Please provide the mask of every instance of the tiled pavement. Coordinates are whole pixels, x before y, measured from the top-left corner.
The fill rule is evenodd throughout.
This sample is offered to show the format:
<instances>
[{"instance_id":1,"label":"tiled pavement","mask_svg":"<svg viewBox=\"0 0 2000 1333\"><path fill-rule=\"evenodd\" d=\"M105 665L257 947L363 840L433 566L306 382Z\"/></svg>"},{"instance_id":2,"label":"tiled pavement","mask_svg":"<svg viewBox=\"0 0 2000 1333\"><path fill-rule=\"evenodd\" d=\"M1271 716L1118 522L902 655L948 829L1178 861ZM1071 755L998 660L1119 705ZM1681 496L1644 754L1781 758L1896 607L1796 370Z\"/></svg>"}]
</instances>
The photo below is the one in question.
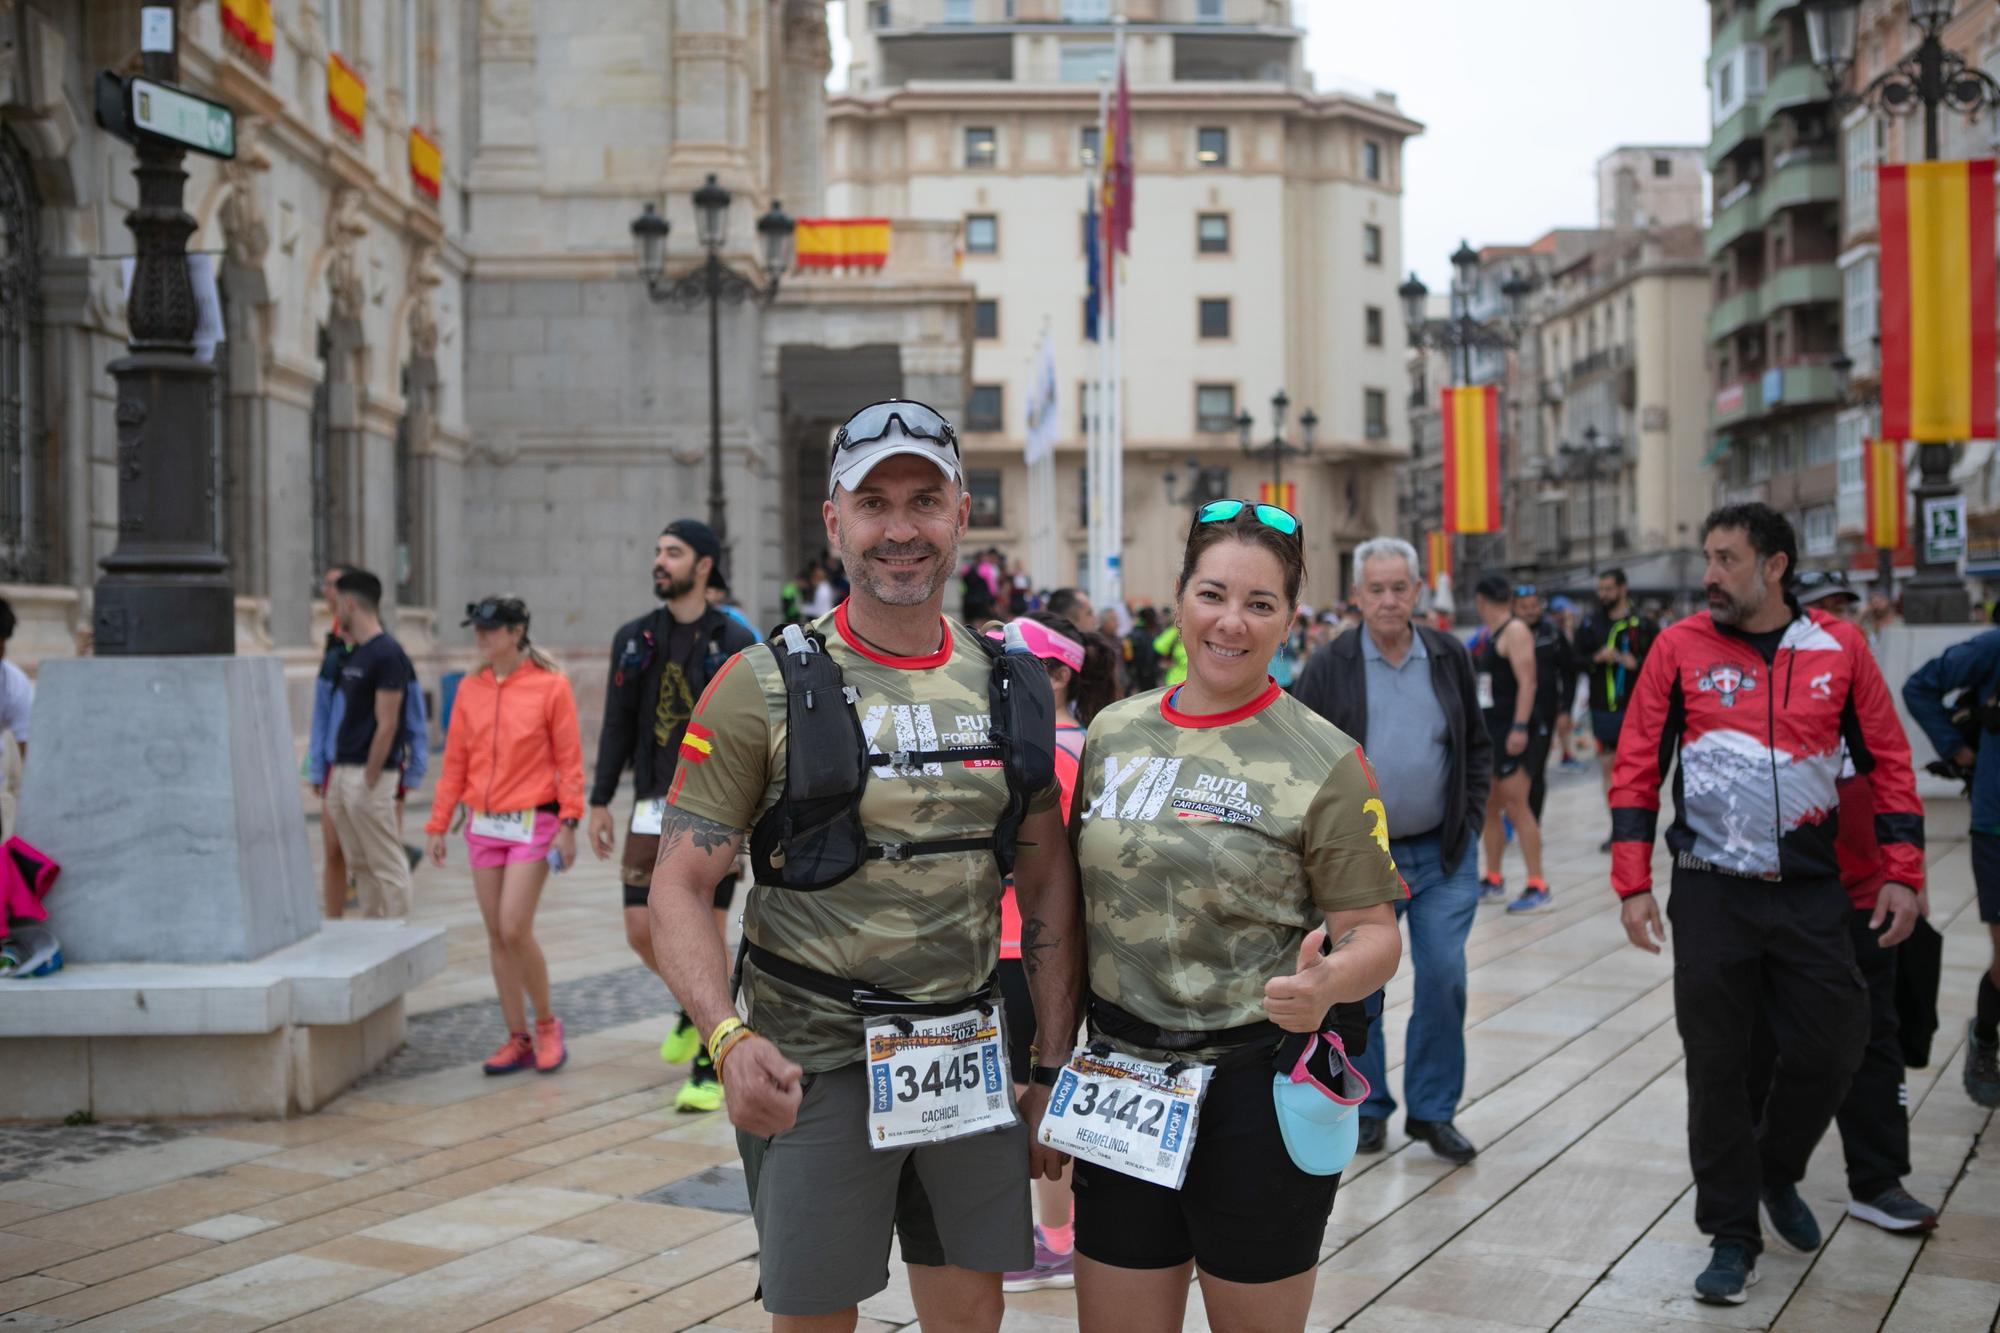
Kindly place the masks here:
<instances>
[{"instance_id":1,"label":"tiled pavement","mask_svg":"<svg viewBox=\"0 0 2000 1333\"><path fill-rule=\"evenodd\" d=\"M592 862L550 884L538 925L575 1039L570 1066L555 1077L484 1078L476 1063L500 1036L463 858L453 870L420 872L419 917L451 926L448 972L412 997L411 1049L318 1115L292 1121L0 1131L0 1330L540 1330L766 1329L753 1302L755 1244L727 1121L672 1112L673 1072L655 1054L670 1007L623 946L614 873ZM1947 934L1944 1022L1930 1069L1912 1073L1914 1192L1946 1205L1942 1228L1921 1244L1845 1222L1837 1143L1823 1145L1805 1189L1830 1238L1815 1260L1772 1252L1750 1303L1728 1311L1695 1306L1684 1294L1703 1253L1691 1220L1678 1043L1671 1020L1670 965L1624 946L1596 847L1604 823L1594 780L1568 780L1550 797L1552 910L1526 919L1483 910L1473 936L1468 1103L1458 1122L1484 1150L1475 1165L1454 1170L1392 1132L1391 1152L1350 1172L1338 1199L1311 1320L1313 1328L1476 1330L1902 1329L1925 1332L1992 1328L2000 1303L2000 1163L1974 1148L1990 1121L1961 1092L1962 1026L1987 941L1973 915L1966 847L1937 826L1964 822L1963 805L1933 810L1933 917ZM1009 1329L1074 1329L1069 1292L1010 1297ZM863 1308L865 1330L907 1326L914 1316L902 1278ZM1399 1052L1410 991L1406 972L1390 989L1391 1054ZM1207 1328L1196 1297L1187 1327Z\"/></svg>"}]
</instances>

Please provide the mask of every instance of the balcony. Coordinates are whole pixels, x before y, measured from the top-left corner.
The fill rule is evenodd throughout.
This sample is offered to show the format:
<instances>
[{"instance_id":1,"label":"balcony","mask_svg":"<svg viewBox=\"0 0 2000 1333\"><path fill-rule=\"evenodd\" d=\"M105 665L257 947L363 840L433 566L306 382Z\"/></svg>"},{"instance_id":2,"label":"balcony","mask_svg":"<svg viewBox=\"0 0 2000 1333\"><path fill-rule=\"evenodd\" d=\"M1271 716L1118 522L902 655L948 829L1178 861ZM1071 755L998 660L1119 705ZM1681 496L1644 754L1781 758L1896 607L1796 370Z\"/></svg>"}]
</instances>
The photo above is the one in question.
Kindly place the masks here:
<instances>
[{"instance_id":1,"label":"balcony","mask_svg":"<svg viewBox=\"0 0 2000 1333\"><path fill-rule=\"evenodd\" d=\"M1839 303L1843 297L1843 281L1838 265L1831 263L1798 263L1777 269L1768 276L1760 289L1764 313L1768 315L1791 306L1824 303Z\"/></svg>"},{"instance_id":2,"label":"balcony","mask_svg":"<svg viewBox=\"0 0 2000 1333\"><path fill-rule=\"evenodd\" d=\"M1707 338L1710 343L1715 343L1761 321L1765 312L1762 300L1762 288L1750 287L1739 291L1715 305L1709 313L1707 324Z\"/></svg>"},{"instance_id":3,"label":"balcony","mask_svg":"<svg viewBox=\"0 0 2000 1333\"><path fill-rule=\"evenodd\" d=\"M1705 163L1711 171L1733 151L1745 143L1760 138L1763 130L1763 114L1759 103L1747 102L1715 128L1705 154Z\"/></svg>"},{"instance_id":4,"label":"balcony","mask_svg":"<svg viewBox=\"0 0 2000 1333\"><path fill-rule=\"evenodd\" d=\"M1710 52L1708 60L1708 75L1712 78L1716 66L1738 48L1761 32L1762 24L1757 21L1754 12L1746 8L1735 12L1712 32Z\"/></svg>"},{"instance_id":5,"label":"balcony","mask_svg":"<svg viewBox=\"0 0 2000 1333\"><path fill-rule=\"evenodd\" d=\"M1836 374L1829 364L1808 362L1768 368L1763 374L1760 386L1762 404L1765 412L1781 407L1789 408L1836 404L1839 400Z\"/></svg>"},{"instance_id":6,"label":"balcony","mask_svg":"<svg viewBox=\"0 0 2000 1333\"><path fill-rule=\"evenodd\" d=\"M1840 165L1829 156L1790 156L1774 170L1759 193L1765 219L1784 208L1835 203L1841 198L1842 184Z\"/></svg>"},{"instance_id":7,"label":"balcony","mask_svg":"<svg viewBox=\"0 0 2000 1333\"><path fill-rule=\"evenodd\" d=\"M1755 24L1757 31L1761 32L1769 28L1776 19L1786 11L1798 6L1802 0L1759 0L1755 10Z\"/></svg>"},{"instance_id":8,"label":"balcony","mask_svg":"<svg viewBox=\"0 0 2000 1333\"><path fill-rule=\"evenodd\" d=\"M1710 425L1712 430L1723 430L1761 416L1763 412L1763 402L1760 379L1752 378L1721 387L1712 399Z\"/></svg>"},{"instance_id":9,"label":"balcony","mask_svg":"<svg viewBox=\"0 0 2000 1333\"><path fill-rule=\"evenodd\" d=\"M1732 193L1742 192L1733 201L1715 211L1705 239L1706 253L1711 259L1739 240L1756 232L1765 224L1765 206L1762 194L1753 182L1743 182L1751 187L1745 191L1740 184Z\"/></svg>"},{"instance_id":10,"label":"balcony","mask_svg":"<svg viewBox=\"0 0 2000 1333\"><path fill-rule=\"evenodd\" d=\"M1828 101L1830 96L1824 77L1810 61L1800 61L1777 71L1770 78L1761 102L1762 119L1767 122L1778 113L1795 107Z\"/></svg>"}]
</instances>

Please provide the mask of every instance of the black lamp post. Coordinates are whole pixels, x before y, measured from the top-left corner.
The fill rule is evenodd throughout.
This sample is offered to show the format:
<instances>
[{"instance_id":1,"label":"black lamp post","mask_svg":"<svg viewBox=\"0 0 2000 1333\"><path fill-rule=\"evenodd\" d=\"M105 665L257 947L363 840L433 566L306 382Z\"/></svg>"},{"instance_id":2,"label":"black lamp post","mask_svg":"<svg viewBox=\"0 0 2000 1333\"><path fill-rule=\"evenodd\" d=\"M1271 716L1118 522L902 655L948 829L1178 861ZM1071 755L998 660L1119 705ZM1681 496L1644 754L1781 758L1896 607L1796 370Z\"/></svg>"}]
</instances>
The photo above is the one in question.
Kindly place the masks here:
<instances>
[{"instance_id":1,"label":"black lamp post","mask_svg":"<svg viewBox=\"0 0 2000 1333\"><path fill-rule=\"evenodd\" d=\"M1879 386L1857 391L1852 384L1854 362L1843 352L1830 363L1836 378L1836 397L1844 406L1857 406L1872 409L1879 405ZM1888 548L1877 548L1877 588L1886 595L1893 595L1895 550Z\"/></svg>"},{"instance_id":2,"label":"black lamp post","mask_svg":"<svg viewBox=\"0 0 2000 1333\"><path fill-rule=\"evenodd\" d=\"M1939 109L1948 108L1972 118L2000 104L2000 83L1943 45L1941 34L1953 14L1956 0L1908 0L1909 20L1921 36L1918 46L1856 94L1844 89L1855 62L1860 0L1807 0L1806 19L1811 57L1825 77L1837 108L1859 104L1900 116L1923 111L1925 161L1938 159ZM1916 575L1904 591L1903 614L1910 623L1955 624L1966 621L1970 604L1955 559L1932 562L1922 524L1927 501L1953 499L1959 492L1950 475L1953 446L1944 442L1919 442L1920 479L1914 496L1919 522ZM1972 373L1992 375L1995 367L1974 367Z\"/></svg>"},{"instance_id":3,"label":"black lamp post","mask_svg":"<svg viewBox=\"0 0 2000 1333\"><path fill-rule=\"evenodd\" d=\"M1564 477L1581 477L1587 484L1587 527L1589 544L1586 561L1594 573L1597 562L1597 530L1595 492L1602 468L1607 465L1615 466L1622 461L1622 446L1615 437L1604 436L1594 424L1584 429L1582 445L1562 444L1557 448Z\"/></svg>"},{"instance_id":4,"label":"black lamp post","mask_svg":"<svg viewBox=\"0 0 2000 1333\"><path fill-rule=\"evenodd\" d=\"M1290 405L1289 396L1280 388L1270 400L1273 427L1270 439L1261 443L1253 442L1254 419L1246 409L1240 412L1235 420L1242 452L1250 458L1270 458L1275 495L1282 495L1282 472L1284 459L1288 456L1305 457L1313 451L1318 420L1316 412L1309 408L1299 418L1300 442L1294 443L1284 438L1285 419Z\"/></svg>"},{"instance_id":5,"label":"black lamp post","mask_svg":"<svg viewBox=\"0 0 2000 1333\"><path fill-rule=\"evenodd\" d=\"M721 302L768 304L775 296L790 261L795 224L775 199L757 222L764 276L762 285L733 271L721 259L720 251L727 239L731 195L712 172L693 194L698 238L706 253L704 264L673 280L664 280L669 223L649 201L630 227L636 244L639 271L651 300L690 310L705 301L708 309L710 430L708 522L726 551L729 546L723 488L720 393L719 310Z\"/></svg>"}]
</instances>

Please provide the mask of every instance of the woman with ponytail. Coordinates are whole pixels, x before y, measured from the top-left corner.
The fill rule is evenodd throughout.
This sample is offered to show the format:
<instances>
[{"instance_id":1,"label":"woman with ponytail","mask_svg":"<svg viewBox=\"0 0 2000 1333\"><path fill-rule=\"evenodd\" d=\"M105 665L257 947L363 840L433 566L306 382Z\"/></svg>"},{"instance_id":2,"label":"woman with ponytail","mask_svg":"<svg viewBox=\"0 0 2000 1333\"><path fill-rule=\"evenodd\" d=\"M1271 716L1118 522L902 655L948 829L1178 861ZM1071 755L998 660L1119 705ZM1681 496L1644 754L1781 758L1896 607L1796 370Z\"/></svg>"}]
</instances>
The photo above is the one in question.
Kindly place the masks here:
<instances>
[{"instance_id":1,"label":"woman with ponytail","mask_svg":"<svg viewBox=\"0 0 2000 1333\"><path fill-rule=\"evenodd\" d=\"M1082 632L1068 618L1049 612L1036 612L1016 622L1029 649L1042 661L1049 677L1056 713L1056 767L1063 815L1067 821L1088 722L1118 695L1117 664L1122 654L1103 634ZM1034 1259L1031 1269L1005 1274L1002 1286L1007 1293L1073 1286L1073 1204L1067 1175L1060 1179L1033 1181L1038 1221L1034 1231ZM1022 956L1022 920L1011 883L1003 893L999 978L1005 1005L1006 1027L1016 1097L1025 1095L1033 1066L1031 1046L1037 1028Z\"/></svg>"},{"instance_id":2,"label":"woman with ponytail","mask_svg":"<svg viewBox=\"0 0 2000 1333\"><path fill-rule=\"evenodd\" d=\"M547 965L533 934L533 919L551 864L565 869L575 861L576 826L583 813L584 783L579 731L571 686L554 662L528 641L529 613L518 598L490 598L467 606L465 625L472 626L482 669L464 679L456 697L431 816L426 826L431 860L442 867L448 854L445 836L459 804L471 808L466 841L508 1039L483 1067L490 1076L531 1068L549 1074L567 1060L562 1024L551 1010ZM525 1014L531 1002L537 1019L531 1033Z\"/></svg>"}]
</instances>

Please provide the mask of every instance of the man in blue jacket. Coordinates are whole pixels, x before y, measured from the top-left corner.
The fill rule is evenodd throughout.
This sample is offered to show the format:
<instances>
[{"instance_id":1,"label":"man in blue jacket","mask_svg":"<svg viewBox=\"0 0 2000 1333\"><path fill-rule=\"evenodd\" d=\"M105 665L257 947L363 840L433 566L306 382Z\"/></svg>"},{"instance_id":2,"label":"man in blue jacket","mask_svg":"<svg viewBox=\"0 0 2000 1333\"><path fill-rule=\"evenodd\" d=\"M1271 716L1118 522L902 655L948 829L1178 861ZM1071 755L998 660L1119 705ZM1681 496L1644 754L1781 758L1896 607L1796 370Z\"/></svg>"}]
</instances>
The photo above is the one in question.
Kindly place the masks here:
<instances>
[{"instance_id":1,"label":"man in blue jacket","mask_svg":"<svg viewBox=\"0 0 2000 1333\"><path fill-rule=\"evenodd\" d=\"M2000 729L2000 630L1992 630L1956 645L1918 669L1902 688L1905 704L1944 760L1971 772L1971 851L1979 914L1992 936L1993 952L1987 971L1980 977L1974 1017L1969 1026L1964 1085L1976 1104L2000 1108L2000 742L1972 745L1951 720L1945 697L1961 690L1971 691L1964 702L1971 707L1973 723L1983 735Z\"/></svg>"}]
</instances>

